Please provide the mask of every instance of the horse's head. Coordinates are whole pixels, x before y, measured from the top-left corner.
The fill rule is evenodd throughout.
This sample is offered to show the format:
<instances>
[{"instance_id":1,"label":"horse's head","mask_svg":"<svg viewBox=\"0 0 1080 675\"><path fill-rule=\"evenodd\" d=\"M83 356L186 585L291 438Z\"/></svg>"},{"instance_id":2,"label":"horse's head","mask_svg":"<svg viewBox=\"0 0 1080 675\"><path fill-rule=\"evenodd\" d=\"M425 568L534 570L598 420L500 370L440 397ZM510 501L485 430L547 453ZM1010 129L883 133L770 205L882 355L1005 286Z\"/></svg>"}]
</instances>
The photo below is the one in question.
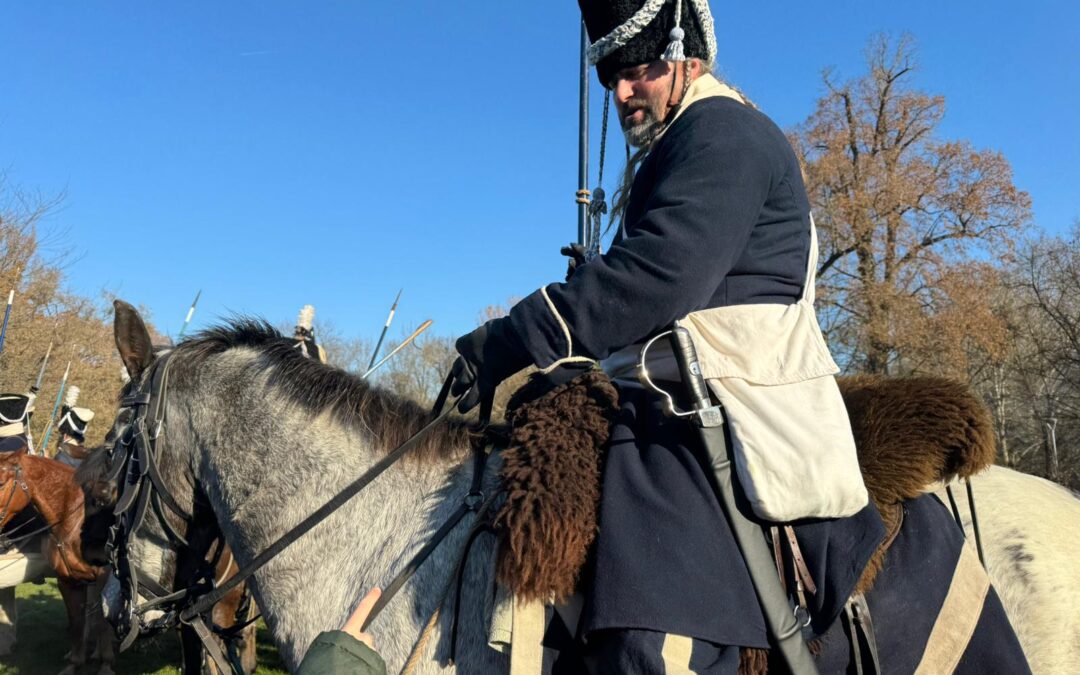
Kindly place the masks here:
<instances>
[{"instance_id":1,"label":"horse's head","mask_svg":"<svg viewBox=\"0 0 1080 675\"><path fill-rule=\"evenodd\" d=\"M92 449L76 471L75 478L84 493L84 518L81 534L81 545L84 558L92 564L99 566L107 566L109 562L106 546L108 542L109 530L115 521L113 513L118 497L118 480L109 477L109 471L113 458L110 452L111 439L107 436L106 445Z\"/></svg>"},{"instance_id":2,"label":"horse's head","mask_svg":"<svg viewBox=\"0 0 1080 675\"><path fill-rule=\"evenodd\" d=\"M119 354L130 379L122 393L119 410L102 449L88 458L78 477L85 494L86 517L82 534L83 551L95 564L109 563L114 571L104 598L107 617L129 642L138 632L168 626L183 603L183 597L162 601L162 597L194 581L198 572L199 546L206 543L205 517L195 519L196 490L190 462L176 461L183 449L170 447L166 440L170 362L168 352L154 353L149 332L135 308L119 299L115 303L114 333Z\"/></svg>"}]
</instances>

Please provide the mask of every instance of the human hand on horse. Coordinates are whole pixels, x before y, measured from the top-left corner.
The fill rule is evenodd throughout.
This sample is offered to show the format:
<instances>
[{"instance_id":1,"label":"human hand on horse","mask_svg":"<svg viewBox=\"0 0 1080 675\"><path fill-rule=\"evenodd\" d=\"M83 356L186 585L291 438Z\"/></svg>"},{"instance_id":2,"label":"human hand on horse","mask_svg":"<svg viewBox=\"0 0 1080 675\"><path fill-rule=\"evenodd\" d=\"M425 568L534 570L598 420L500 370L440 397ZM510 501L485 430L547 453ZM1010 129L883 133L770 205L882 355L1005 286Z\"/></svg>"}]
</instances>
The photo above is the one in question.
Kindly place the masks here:
<instances>
[{"instance_id":1,"label":"human hand on horse","mask_svg":"<svg viewBox=\"0 0 1080 675\"><path fill-rule=\"evenodd\" d=\"M374 650L376 645L373 635L362 631L363 626L375 605L381 596L381 588L372 588L361 601L353 613L346 621L341 630Z\"/></svg>"},{"instance_id":2,"label":"human hand on horse","mask_svg":"<svg viewBox=\"0 0 1080 675\"><path fill-rule=\"evenodd\" d=\"M500 383L531 363L531 359L515 330L511 325L508 316L489 321L470 333L459 338L455 345L459 355L453 366L452 372L454 380L451 390L453 396L465 395L458 404L458 411L464 414L481 403L481 419L490 414L490 408L496 388Z\"/></svg>"}]
</instances>

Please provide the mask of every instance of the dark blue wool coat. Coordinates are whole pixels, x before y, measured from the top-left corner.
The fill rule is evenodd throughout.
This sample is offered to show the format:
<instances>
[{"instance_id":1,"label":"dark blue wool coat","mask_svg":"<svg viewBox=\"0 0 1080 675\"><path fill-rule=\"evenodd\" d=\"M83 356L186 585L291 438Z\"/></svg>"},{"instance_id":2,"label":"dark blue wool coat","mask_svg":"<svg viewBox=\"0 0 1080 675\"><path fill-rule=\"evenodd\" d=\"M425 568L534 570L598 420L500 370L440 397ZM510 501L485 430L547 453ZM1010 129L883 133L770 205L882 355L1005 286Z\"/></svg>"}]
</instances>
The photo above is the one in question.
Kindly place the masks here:
<instances>
[{"instance_id":1,"label":"dark blue wool coat","mask_svg":"<svg viewBox=\"0 0 1080 675\"><path fill-rule=\"evenodd\" d=\"M620 348L643 341L692 311L721 306L756 303L794 304L803 292L809 249L809 206L796 157L782 132L762 113L729 98L709 98L691 104L658 141L636 175L623 231L605 255L579 269L569 282L548 286L548 293L571 334L573 355L602 359ZM664 418L654 395L638 387L624 386L620 391L622 409L614 429L606 464L594 569L587 599L584 629L638 628L691 636L719 644L766 646L764 623L745 567L710 484L710 471L701 464L698 442L687 422ZM837 615L884 531L877 513L870 507L853 518L801 527L799 537L819 589L814 614L824 625ZM534 362L543 367L570 354L565 332L539 291L524 299L510 312L510 323Z\"/></svg>"},{"instance_id":2,"label":"dark blue wool coat","mask_svg":"<svg viewBox=\"0 0 1080 675\"><path fill-rule=\"evenodd\" d=\"M797 160L781 130L760 112L722 96L693 103L669 128L643 163L636 176L625 218L625 231L603 256L579 269L569 282L548 285L547 292L572 334L574 354L601 359L620 348L643 341L692 311L721 306L758 303L794 304L802 292L809 248L809 206ZM510 313L511 322L535 363L543 367L568 354L564 333L539 291L522 300Z\"/></svg>"}]
</instances>

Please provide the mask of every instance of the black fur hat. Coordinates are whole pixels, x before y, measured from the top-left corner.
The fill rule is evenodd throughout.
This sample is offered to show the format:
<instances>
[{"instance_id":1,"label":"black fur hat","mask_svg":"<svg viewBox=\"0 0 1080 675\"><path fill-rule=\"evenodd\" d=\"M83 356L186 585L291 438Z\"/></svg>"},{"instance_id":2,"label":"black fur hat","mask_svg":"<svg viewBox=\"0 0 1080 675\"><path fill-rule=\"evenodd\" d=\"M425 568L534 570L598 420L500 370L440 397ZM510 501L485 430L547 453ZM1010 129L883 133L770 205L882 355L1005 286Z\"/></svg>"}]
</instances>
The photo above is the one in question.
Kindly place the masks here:
<instances>
[{"instance_id":1,"label":"black fur hat","mask_svg":"<svg viewBox=\"0 0 1080 675\"><path fill-rule=\"evenodd\" d=\"M600 82L607 87L616 73L622 69L674 56L667 60L682 60L678 50L670 51L678 36L672 32L677 26L675 18L676 7L681 5L681 20L677 23L682 32L681 43L681 56L687 58L699 58L709 63L716 55L709 52L713 29L711 15L700 17L694 5L708 6L705 2L666 0L578 0L589 37L593 45L592 59L595 63ZM660 2L656 15L642 27L628 24L634 15L647 6ZM614 44L625 43L604 56L596 57L597 42L607 40ZM622 35L612 33L619 28Z\"/></svg>"}]
</instances>

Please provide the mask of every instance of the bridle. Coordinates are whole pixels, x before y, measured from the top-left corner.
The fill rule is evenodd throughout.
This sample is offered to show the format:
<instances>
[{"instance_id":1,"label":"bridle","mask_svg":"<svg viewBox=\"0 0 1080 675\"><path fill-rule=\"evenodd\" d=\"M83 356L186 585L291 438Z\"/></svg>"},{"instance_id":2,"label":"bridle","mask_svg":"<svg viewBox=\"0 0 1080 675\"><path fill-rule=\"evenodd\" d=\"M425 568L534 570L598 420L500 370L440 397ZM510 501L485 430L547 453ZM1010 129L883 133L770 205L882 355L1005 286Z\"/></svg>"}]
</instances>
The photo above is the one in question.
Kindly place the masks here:
<instances>
[{"instance_id":1,"label":"bridle","mask_svg":"<svg viewBox=\"0 0 1080 675\"><path fill-rule=\"evenodd\" d=\"M179 553L190 548L189 538L198 520L182 506L163 481L158 464L161 456L166 419L166 403L172 352L167 352L158 357L141 379L121 400L117 420L111 433L113 444L108 449L110 465L105 479L116 484L118 493L106 547L107 557L120 584L123 607L115 625L121 641L121 650L126 649L142 632L153 633L176 625L179 614L191 597L206 594L213 586L213 570L207 565L200 565L191 579L182 580L186 587L176 591L166 589L134 562L131 551L135 536L151 516L157 521L172 547ZM145 617L151 611L161 612L161 616L150 621ZM173 524L169 513L183 522L181 528ZM194 501L202 497L196 485Z\"/></svg>"},{"instance_id":2,"label":"bridle","mask_svg":"<svg viewBox=\"0 0 1080 675\"><path fill-rule=\"evenodd\" d=\"M22 474L22 466L17 463L12 467L5 466L0 471L0 476L10 473L10 489L7 493L0 515L0 522L4 522L8 516L16 495L21 490L33 507L30 490ZM16 526L6 533L0 531L0 553L5 552L36 535L49 529L48 524L29 532L15 535L20 529L33 520L28 520ZM0 485L8 484L9 480L4 478Z\"/></svg>"},{"instance_id":3,"label":"bridle","mask_svg":"<svg viewBox=\"0 0 1080 675\"><path fill-rule=\"evenodd\" d=\"M278 539L226 581L217 584L213 567L203 556L194 575L187 580L175 579L174 586L186 584L178 590L168 590L135 564L131 554L132 541L150 516L156 518L175 552L192 551L188 540L201 520L181 506L162 479L158 464L163 447L171 360L175 351L161 354L122 400L107 449L110 463L105 479L119 487L106 547L107 554L121 588L122 610L114 625L121 640L121 651L130 646L141 633L153 633L181 624L190 625L222 672L238 672L213 638L214 632L224 638L237 634L238 627L213 632L202 615L303 534L317 525L418 445L421 438L447 418L467 391L447 405L454 376L448 376L437 398L429 423ZM480 491L488 454L482 446L474 444L472 486L456 510L389 584L367 620L367 626L466 514L481 512L492 502ZM210 509L195 479L193 504L196 512ZM170 521L169 512L183 522L183 532ZM151 611L162 612L160 617L148 621L146 614Z\"/></svg>"},{"instance_id":4,"label":"bridle","mask_svg":"<svg viewBox=\"0 0 1080 675\"><path fill-rule=\"evenodd\" d=\"M15 464L13 468L6 467L0 468L0 475L11 473L10 485L10 489L4 502L3 508L0 512L0 523L4 522L9 514L11 506L17 493L21 489L29 500L30 496L29 489L22 475L22 470L20 464ZM8 483L8 479L5 478L0 484L1 485Z\"/></svg>"}]
</instances>

